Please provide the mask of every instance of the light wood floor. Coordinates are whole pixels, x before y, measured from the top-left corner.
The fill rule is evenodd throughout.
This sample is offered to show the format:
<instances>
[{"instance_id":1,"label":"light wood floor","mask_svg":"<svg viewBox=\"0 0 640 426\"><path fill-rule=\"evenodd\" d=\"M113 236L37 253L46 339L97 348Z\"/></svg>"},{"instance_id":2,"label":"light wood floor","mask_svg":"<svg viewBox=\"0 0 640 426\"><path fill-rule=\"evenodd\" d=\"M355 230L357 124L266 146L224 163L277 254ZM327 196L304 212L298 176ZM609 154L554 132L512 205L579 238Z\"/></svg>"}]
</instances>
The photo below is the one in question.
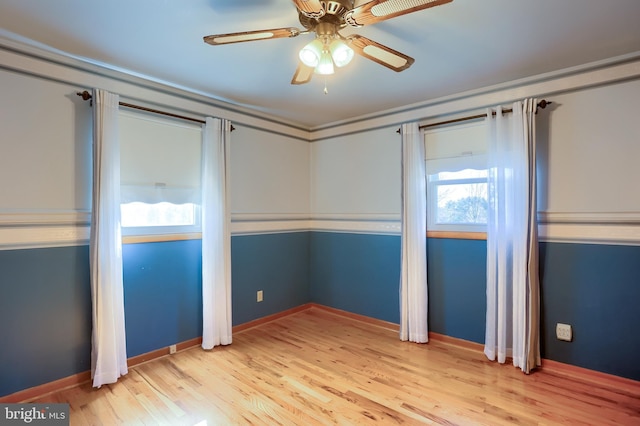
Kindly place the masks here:
<instances>
[{"instance_id":1,"label":"light wood floor","mask_svg":"<svg viewBox=\"0 0 640 426\"><path fill-rule=\"evenodd\" d=\"M35 402L70 402L72 425L160 424L209 425L264 424L268 425L363 424L528 425L539 424L640 425L640 391L632 386L614 389L542 371L526 376L512 366L489 363L482 353L437 341L422 345L399 341L395 332L318 309L309 309L236 334L232 345L207 351L195 347L133 368L118 383L95 390L88 384L51 394Z\"/></svg>"}]
</instances>

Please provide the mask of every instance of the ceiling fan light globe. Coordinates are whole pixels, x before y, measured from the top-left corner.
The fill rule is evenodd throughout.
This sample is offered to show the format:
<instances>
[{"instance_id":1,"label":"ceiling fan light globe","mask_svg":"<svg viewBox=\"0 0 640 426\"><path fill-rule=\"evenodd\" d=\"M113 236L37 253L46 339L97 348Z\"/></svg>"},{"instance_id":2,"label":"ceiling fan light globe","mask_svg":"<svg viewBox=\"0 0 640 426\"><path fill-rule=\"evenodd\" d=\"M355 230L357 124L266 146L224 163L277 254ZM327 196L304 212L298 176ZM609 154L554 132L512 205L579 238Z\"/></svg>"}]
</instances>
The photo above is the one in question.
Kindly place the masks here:
<instances>
[{"instance_id":1,"label":"ceiling fan light globe","mask_svg":"<svg viewBox=\"0 0 640 426\"><path fill-rule=\"evenodd\" d=\"M315 54L307 49L302 49L299 53L299 58L303 64L310 67L314 67L318 65L319 59Z\"/></svg>"},{"instance_id":2,"label":"ceiling fan light globe","mask_svg":"<svg viewBox=\"0 0 640 426\"><path fill-rule=\"evenodd\" d=\"M299 57L302 62L307 66L312 67L316 67L320 61L322 54L322 44L317 38L315 40L307 44L299 53Z\"/></svg>"},{"instance_id":3,"label":"ceiling fan light globe","mask_svg":"<svg viewBox=\"0 0 640 426\"><path fill-rule=\"evenodd\" d=\"M323 75L327 75L334 74L334 66L332 58L328 50L324 50L321 55L320 60L318 64L315 69L315 73Z\"/></svg>"},{"instance_id":4,"label":"ceiling fan light globe","mask_svg":"<svg viewBox=\"0 0 640 426\"><path fill-rule=\"evenodd\" d=\"M345 66L350 63L354 56L354 51L341 40L336 40L331 43L330 47L331 55L336 66L341 67Z\"/></svg>"}]
</instances>

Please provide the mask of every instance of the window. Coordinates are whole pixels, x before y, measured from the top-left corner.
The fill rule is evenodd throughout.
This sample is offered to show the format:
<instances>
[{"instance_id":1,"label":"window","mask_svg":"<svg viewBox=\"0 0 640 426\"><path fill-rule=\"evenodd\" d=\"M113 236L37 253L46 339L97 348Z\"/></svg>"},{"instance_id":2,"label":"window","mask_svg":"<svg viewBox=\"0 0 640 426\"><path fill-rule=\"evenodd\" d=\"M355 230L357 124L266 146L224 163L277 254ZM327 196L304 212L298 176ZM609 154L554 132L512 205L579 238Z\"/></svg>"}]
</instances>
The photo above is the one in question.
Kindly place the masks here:
<instances>
[{"instance_id":1,"label":"window","mask_svg":"<svg viewBox=\"0 0 640 426\"><path fill-rule=\"evenodd\" d=\"M434 214L432 225L439 227L450 225L450 228L457 226L467 226L466 230L472 230L468 225L478 226L486 225L487 219L487 170L466 169L458 172L442 172L428 176L429 187L431 191L434 205L430 205Z\"/></svg>"},{"instance_id":2,"label":"window","mask_svg":"<svg viewBox=\"0 0 640 426\"><path fill-rule=\"evenodd\" d=\"M486 156L487 136L485 123L473 123L429 130L424 133L426 154L427 192L428 211L427 226L431 230L473 232L482 232L486 230L487 214L487 175Z\"/></svg>"},{"instance_id":3,"label":"window","mask_svg":"<svg viewBox=\"0 0 640 426\"><path fill-rule=\"evenodd\" d=\"M120 110L119 123L121 150L121 220L124 235L196 232L200 230L200 210L201 148L202 131L200 126L147 114Z\"/></svg>"},{"instance_id":4,"label":"window","mask_svg":"<svg viewBox=\"0 0 640 426\"><path fill-rule=\"evenodd\" d=\"M121 204L122 226L127 227L175 226L190 226L197 224L196 209L196 205L192 203L176 204L165 202L151 204L142 202L132 202Z\"/></svg>"}]
</instances>

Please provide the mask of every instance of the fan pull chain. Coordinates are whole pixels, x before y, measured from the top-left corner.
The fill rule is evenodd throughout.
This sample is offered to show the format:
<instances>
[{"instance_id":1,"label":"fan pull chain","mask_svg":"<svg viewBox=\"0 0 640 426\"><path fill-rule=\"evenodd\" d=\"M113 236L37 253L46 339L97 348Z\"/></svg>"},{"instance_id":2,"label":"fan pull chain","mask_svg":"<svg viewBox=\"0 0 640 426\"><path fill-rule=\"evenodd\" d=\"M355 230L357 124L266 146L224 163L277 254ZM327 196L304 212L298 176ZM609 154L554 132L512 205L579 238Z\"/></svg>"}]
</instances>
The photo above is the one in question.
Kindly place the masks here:
<instances>
[{"instance_id":1,"label":"fan pull chain","mask_svg":"<svg viewBox=\"0 0 640 426\"><path fill-rule=\"evenodd\" d=\"M325 76L324 83L324 89L323 91L326 96L328 94L327 81L327 80Z\"/></svg>"}]
</instances>

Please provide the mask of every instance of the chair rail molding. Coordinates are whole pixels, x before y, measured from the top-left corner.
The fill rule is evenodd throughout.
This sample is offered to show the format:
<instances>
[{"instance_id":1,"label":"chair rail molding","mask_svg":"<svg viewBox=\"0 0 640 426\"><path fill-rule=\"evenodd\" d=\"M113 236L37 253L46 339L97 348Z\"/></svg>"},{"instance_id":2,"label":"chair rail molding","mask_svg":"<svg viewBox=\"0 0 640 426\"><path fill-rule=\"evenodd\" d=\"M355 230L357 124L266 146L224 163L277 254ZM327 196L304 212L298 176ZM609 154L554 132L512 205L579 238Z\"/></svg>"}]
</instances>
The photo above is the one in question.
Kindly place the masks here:
<instances>
[{"instance_id":1,"label":"chair rail molding","mask_svg":"<svg viewBox=\"0 0 640 426\"><path fill-rule=\"evenodd\" d=\"M342 213L323 213L319 214L297 213L232 213L231 231L233 236L315 231L324 232L388 235L401 235L401 222L398 214ZM86 245L89 243L90 230L90 211L12 211L0 213L0 250L24 249ZM640 245L640 212L545 212L538 212L539 241L586 244L627 245ZM163 235L154 235L154 241L164 241ZM175 239L175 235L166 235L167 242ZM188 238L200 238L192 235Z\"/></svg>"}]
</instances>

